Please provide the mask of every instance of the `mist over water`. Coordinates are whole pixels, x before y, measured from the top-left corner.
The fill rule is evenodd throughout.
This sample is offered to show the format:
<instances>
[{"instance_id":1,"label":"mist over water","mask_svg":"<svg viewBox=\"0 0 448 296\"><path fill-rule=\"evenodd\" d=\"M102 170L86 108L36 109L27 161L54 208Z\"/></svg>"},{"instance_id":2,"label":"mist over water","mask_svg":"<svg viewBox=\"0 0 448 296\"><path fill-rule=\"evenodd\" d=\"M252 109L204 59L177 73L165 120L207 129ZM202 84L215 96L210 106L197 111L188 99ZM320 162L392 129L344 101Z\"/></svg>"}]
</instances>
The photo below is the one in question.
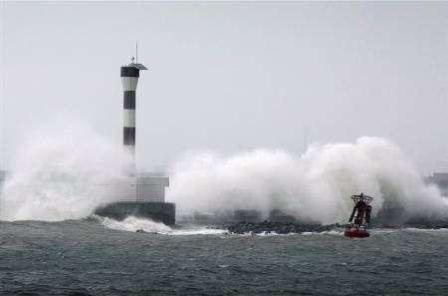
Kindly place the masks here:
<instances>
[{"instance_id":1,"label":"mist over water","mask_svg":"<svg viewBox=\"0 0 448 296\"><path fill-rule=\"evenodd\" d=\"M352 143L336 143L310 146L303 155L295 155L282 150L259 149L227 157L212 153L200 153L188 156L172 164L169 170L170 186L167 191L167 200L177 203L178 214L208 213L239 209L256 209L267 215L272 209L279 209L302 220L325 223L344 222L353 205L349 198L352 194L362 192L374 196L373 207L374 216L385 206L401 207L408 215L437 218L448 217L448 203L436 187L426 185L417 169L394 143L380 138L363 137ZM108 142L89 127L75 124L71 126L45 128L30 134L20 147L12 163L11 174L3 187L0 219L5 220L43 220L52 221L83 218L90 215L98 205L120 199L120 195L114 195L114 183L125 178L125 170L130 164L130 159L119 146ZM111 227L129 227L143 222L128 221L125 226L116 225Z\"/></svg>"},{"instance_id":2,"label":"mist over water","mask_svg":"<svg viewBox=\"0 0 448 296\"><path fill-rule=\"evenodd\" d=\"M110 184L124 177L123 168L129 166L130 158L116 145L111 144L87 126L78 124L69 125L57 125L46 126L28 135L21 144L12 162L11 173L3 187L0 216L2 220L45 220L50 221L82 218L91 214L95 207L104 202L113 201L113 196Z\"/></svg>"},{"instance_id":3,"label":"mist over water","mask_svg":"<svg viewBox=\"0 0 448 296\"><path fill-rule=\"evenodd\" d=\"M320 222L325 224L346 221L353 205L349 197L353 194L362 192L374 196L373 211L374 216L385 206L403 208L408 215L436 218L447 217L448 209L447 201L435 186L426 185L417 169L395 144L385 139L369 137L362 137L353 143L337 143L311 146L303 155L293 155L285 151L260 149L228 157L222 157L213 153L203 153L186 157L171 167L171 185L168 191L168 199L175 202L180 213L189 214L196 212L214 212L218 210L255 209L267 215L271 209L279 209L300 219Z\"/></svg>"}]
</instances>

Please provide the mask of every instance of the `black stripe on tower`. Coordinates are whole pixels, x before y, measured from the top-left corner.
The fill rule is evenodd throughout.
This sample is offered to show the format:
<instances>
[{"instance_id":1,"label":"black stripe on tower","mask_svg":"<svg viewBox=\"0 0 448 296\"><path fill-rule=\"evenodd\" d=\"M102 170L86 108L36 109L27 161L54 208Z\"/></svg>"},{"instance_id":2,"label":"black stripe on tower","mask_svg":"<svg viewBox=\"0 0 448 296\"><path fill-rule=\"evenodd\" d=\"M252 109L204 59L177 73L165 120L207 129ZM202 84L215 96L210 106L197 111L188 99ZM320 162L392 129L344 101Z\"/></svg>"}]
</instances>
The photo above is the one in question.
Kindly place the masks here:
<instances>
[{"instance_id":1,"label":"black stripe on tower","mask_svg":"<svg viewBox=\"0 0 448 296\"><path fill-rule=\"evenodd\" d=\"M134 91L124 91L124 109L128 109L135 110L136 108L136 92Z\"/></svg>"},{"instance_id":2,"label":"black stripe on tower","mask_svg":"<svg viewBox=\"0 0 448 296\"><path fill-rule=\"evenodd\" d=\"M139 77L139 70L137 68L133 67L130 67L125 66L121 67L121 77Z\"/></svg>"},{"instance_id":3,"label":"black stripe on tower","mask_svg":"<svg viewBox=\"0 0 448 296\"><path fill-rule=\"evenodd\" d=\"M136 131L135 127L124 127L123 130L123 144L126 145L134 146L135 144L135 139Z\"/></svg>"}]
</instances>

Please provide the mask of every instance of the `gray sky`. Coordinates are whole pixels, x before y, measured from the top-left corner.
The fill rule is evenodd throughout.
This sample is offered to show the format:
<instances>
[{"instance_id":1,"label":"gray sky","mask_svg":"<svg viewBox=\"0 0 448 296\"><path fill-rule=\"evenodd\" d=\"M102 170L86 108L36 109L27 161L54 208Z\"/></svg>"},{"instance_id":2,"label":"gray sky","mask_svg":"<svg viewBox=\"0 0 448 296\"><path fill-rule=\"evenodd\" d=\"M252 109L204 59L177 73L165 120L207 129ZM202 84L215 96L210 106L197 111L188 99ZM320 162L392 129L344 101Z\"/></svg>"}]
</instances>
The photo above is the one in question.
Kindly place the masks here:
<instances>
[{"instance_id":1,"label":"gray sky","mask_svg":"<svg viewBox=\"0 0 448 296\"><path fill-rule=\"evenodd\" d=\"M2 56L1 73L4 83L1 100L5 109L2 120L7 159L27 132L58 117L68 115L92 126L100 133L118 145L121 141L122 123L122 96L119 69L133 54L135 40L139 40L141 61L151 68L140 79L138 93L138 157L142 167L153 168L163 166L189 150L210 149L231 153L256 148L280 148L299 153L303 151L305 130L310 140L319 142L352 141L362 135L386 137L399 144L424 173L434 170L448 170L448 140L446 127L448 107L448 3L197 3L19 3L7 2L2 5Z\"/></svg>"}]
</instances>

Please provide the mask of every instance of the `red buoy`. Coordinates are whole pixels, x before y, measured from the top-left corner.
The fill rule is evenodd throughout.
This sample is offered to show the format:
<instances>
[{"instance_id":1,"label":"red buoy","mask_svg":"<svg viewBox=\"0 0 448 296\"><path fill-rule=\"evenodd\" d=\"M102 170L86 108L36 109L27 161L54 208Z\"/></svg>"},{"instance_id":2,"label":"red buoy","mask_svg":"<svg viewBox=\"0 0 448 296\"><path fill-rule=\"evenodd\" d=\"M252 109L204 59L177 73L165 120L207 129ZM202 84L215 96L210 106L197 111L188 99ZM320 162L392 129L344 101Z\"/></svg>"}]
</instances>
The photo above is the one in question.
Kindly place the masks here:
<instances>
[{"instance_id":1,"label":"red buoy","mask_svg":"<svg viewBox=\"0 0 448 296\"><path fill-rule=\"evenodd\" d=\"M365 238L370 236L369 232L365 229L370 222L370 216L372 208L369 204L373 199L372 197L362 194L352 196L353 202L354 200L355 205L349 219L349 221L351 224L346 227L344 234L346 237L355 238Z\"/></svg>"},{"instance_id":2,"label":"red buoy","mask_svg":"<svg viewBox=\"0 0 448 296\"><path fill-rule=\"evenodd\" d=\"M370 236L369 232L364 229L356 227L348 226L345 230L344 234L346 237L355 238L365 238Z\"/></svg>"}]
</instances>

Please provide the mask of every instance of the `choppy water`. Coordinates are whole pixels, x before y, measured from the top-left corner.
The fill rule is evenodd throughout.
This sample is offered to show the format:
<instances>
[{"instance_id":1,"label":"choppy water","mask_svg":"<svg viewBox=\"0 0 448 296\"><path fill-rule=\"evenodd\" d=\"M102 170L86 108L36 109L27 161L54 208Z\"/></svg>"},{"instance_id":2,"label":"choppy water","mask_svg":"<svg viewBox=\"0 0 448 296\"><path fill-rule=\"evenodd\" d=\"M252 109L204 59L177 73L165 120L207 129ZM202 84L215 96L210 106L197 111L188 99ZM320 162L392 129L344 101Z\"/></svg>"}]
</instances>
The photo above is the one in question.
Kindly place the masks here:
<instances>
[{"instance_id":1,"label":"choppy water","mask_svg":"<svg viewBox=\"0 0 448 296\"><path fill-rule=\"evenodd\" d=\"M347 239L337 231L304 234L252 236L246 235L229 235L213 230L190 229L172 230L165 228L165 234L138 233L116 229L124 226L88 219L52 223L31 221L0 224L0 295L211 295L356 295L448 295L448 230L375 230L369 239Z\"/></svg>"}]
</instances>

